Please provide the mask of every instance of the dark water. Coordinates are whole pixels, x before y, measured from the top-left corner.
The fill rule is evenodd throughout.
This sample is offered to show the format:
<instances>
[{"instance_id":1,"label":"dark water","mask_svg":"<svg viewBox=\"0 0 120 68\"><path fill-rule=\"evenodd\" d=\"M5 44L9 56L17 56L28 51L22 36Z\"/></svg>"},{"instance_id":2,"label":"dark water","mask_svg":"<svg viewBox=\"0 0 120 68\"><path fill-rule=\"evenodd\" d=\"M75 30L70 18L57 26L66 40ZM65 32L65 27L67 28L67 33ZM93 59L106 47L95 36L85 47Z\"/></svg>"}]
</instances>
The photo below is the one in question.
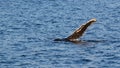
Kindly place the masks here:
<instances>
[{"instance_id":1,"label":"dark water","mask_svg":"<svg viewBox=\"0 0 120 68\"><path fill-rule=\"evenodd\" d=\"M118 0L65 0L0 0L0 68L120 68L120 1ZM87 40L89 40L80 44L77 44L69 42L54 42L53 39L58 38L62 38L66 37L71 34L74 30L82 24L92 18L96 18L97 22L93 25L86 31L84 36L80 39ZM97 43L96 40L100 40Z\"/></svg>"}]
</instances>

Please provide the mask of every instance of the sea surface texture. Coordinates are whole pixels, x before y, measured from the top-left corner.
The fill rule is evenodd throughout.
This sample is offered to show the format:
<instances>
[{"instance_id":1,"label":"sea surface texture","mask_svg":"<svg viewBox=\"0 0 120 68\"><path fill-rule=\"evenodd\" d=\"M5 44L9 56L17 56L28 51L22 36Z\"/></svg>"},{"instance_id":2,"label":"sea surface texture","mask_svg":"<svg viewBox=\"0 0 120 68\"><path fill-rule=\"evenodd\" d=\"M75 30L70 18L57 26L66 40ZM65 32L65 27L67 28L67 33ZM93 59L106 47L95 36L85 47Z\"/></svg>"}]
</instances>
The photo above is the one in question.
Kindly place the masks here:
<instances>
[{"instance_id":1,"label":"sea surface texture","mask_svg":"<svg viewBox=\"0 0 120 68\"><path fill-rule=\"evenodd\" d=\"M0 0L0 68L120 68L120 0ZM78 44L70 42L60 41L59 42L53 41L56 38L64 38L68 36L73 33L74 30L92 18L96 18L97 22L90 26L85 33L81 38L82 42Z\"/></svg>"}]
</instances>

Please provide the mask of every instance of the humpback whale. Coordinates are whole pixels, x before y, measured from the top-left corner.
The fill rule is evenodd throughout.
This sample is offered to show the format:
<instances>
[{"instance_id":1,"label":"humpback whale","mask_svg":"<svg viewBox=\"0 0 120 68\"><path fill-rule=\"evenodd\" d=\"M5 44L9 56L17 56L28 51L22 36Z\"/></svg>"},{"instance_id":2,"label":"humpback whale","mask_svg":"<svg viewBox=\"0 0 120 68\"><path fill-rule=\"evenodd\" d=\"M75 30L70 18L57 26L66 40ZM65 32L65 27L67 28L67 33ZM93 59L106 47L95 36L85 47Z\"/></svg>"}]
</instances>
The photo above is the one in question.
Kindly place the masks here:
<instances>
[{"instance_id":1,"label":"humpback whale","mask_svg":"<svg viewBox=\"0 0 120 68\"><path fill-rule=\"evenodd\" d=\"M55 41L64 41L77 42L78 38L80 38L82 36L89 26L95 22L96 22L96 19L94 18L92 19L89 20L89 21L82 25L77 29L69 36L65 38L61 38L63 39L57 38L53 40Z\"/></svg>"}]
</instances>

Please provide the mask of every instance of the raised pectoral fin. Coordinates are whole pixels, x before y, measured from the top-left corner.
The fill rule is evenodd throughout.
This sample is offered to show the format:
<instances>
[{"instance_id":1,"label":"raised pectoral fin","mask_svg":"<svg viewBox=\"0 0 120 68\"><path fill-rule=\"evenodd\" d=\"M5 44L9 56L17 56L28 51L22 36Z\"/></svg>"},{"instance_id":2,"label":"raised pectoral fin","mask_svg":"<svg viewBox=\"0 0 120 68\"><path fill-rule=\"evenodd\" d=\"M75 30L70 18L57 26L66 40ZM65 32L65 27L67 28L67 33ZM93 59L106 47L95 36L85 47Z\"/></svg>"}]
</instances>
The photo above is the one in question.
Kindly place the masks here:
<instances>
[{"instance_id":1,"label":"raised pectoral fin","mask_svg":"<svg viewBox=\"0 0 120 68\"><path fill-rule=\"evenodd\" d=\"M96 19L92 19L90 20L86 23L80 27L76 30L75 30L73 34L67 37L67 39L76 39L80 37L81 37L88 27L89 26L94 22L96 22Z\"/></svg>"}]
</instances>

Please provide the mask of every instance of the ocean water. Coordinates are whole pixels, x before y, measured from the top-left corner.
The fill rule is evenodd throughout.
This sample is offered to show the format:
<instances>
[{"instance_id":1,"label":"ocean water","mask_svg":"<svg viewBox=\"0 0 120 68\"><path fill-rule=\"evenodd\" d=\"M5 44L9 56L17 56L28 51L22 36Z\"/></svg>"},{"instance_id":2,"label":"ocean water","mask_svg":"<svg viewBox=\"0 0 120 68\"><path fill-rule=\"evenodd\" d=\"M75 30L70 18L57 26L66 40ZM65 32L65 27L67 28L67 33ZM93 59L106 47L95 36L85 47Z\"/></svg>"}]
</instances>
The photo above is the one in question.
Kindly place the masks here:
<instances>
[{"instance_id":1,"label":"ocean water","mask_svg":"<svg viewBox=\"0 0 120 68\"><path fill-rule=\"evenodd\" d=\"M120 1L118 0L65 0L0 0L0 68L120 68ZM58 42L52 41L56 38L63 38L68 36L77 28L82 24L91 19L92 18L96 18L97 22L88 28L88 29L85 33L80 39L83 40L91 40L91 42L89 41L83 42L79 44L76 44L71 42L67 42L61 41ZM99 40L99 43L94 41Z\"/></svg>"}]
</instances>

